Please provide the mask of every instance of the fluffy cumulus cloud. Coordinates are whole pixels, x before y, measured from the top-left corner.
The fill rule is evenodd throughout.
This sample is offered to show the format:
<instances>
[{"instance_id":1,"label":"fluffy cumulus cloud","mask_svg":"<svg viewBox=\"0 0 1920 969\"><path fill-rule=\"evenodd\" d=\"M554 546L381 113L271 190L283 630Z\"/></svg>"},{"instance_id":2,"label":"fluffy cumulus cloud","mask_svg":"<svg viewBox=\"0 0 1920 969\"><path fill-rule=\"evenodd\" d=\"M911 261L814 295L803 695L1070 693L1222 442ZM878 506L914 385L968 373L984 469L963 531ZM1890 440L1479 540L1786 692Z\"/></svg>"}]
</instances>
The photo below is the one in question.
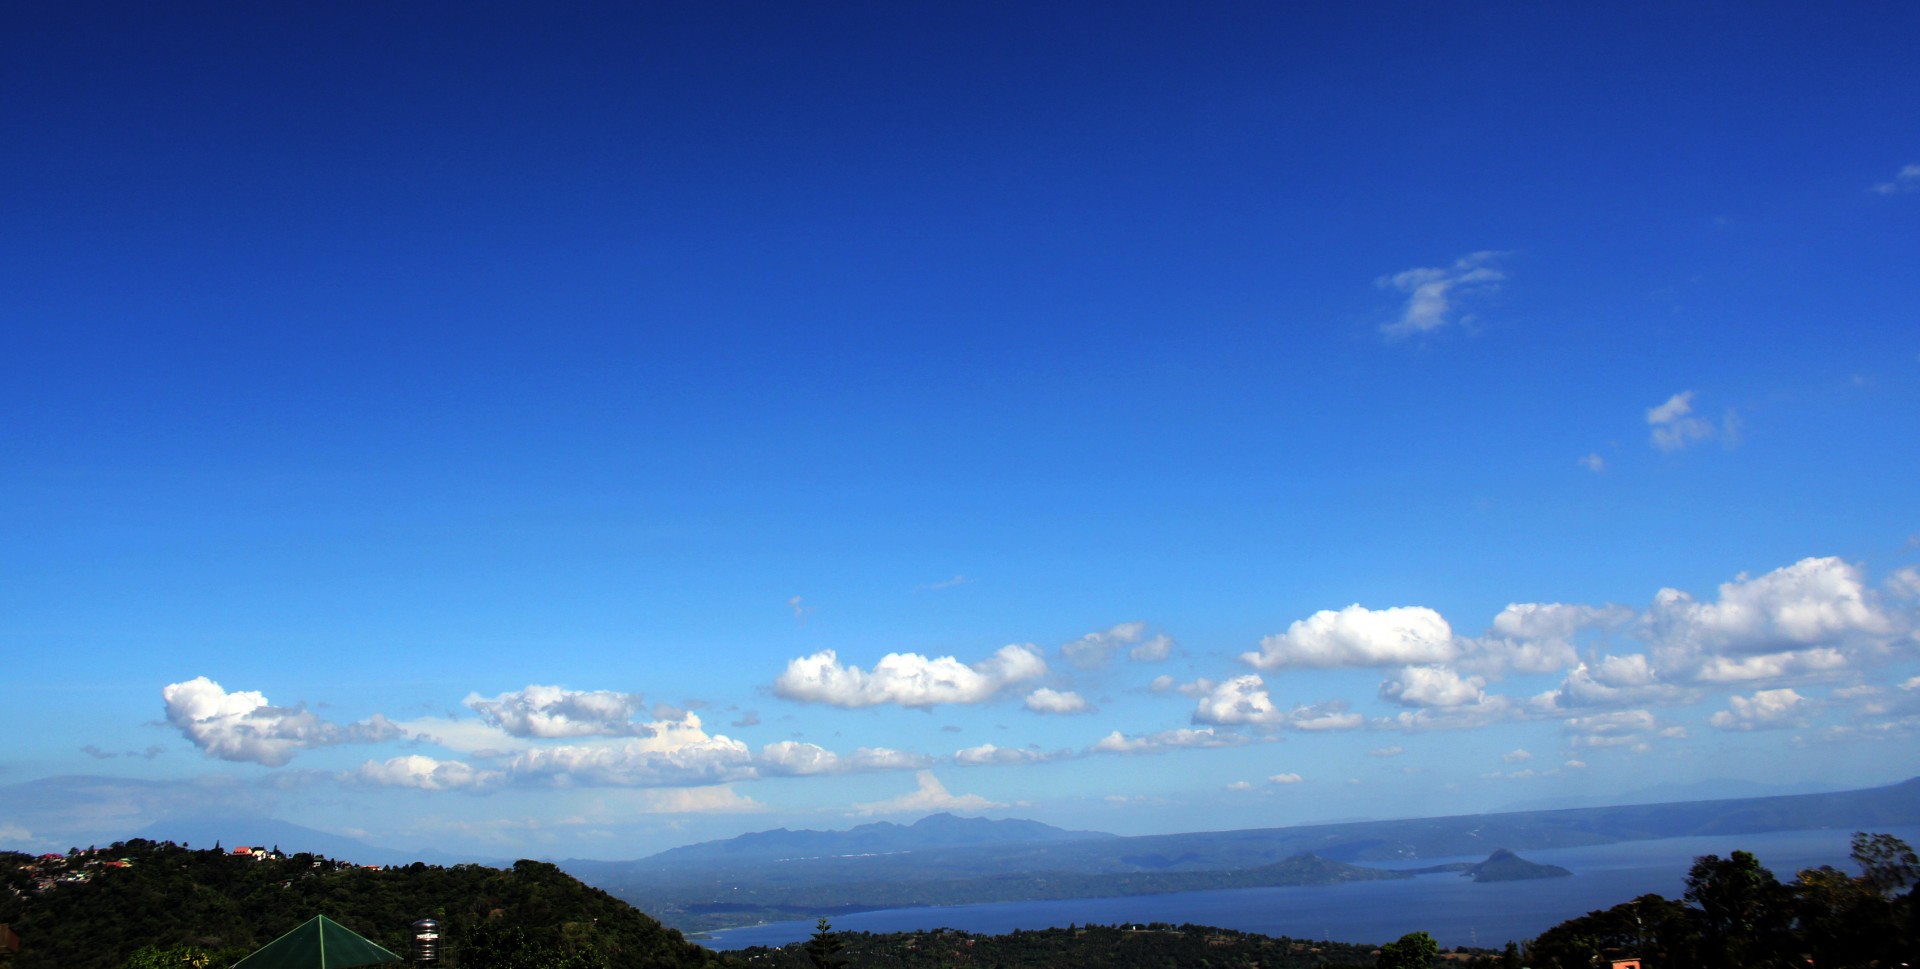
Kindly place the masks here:
<instances>
[{"instance_id":1,"label":"fluffy cumulus cloud","mask_svg":"<svg viewBox=\"0 0 1920 969\"><path fill-rule=\"evenodd\" d=\"M1273 703L1261 677L1255 674L1247 674L1217 685L1208 693L1200 697L1193 718L1196 722L1225 725L1276 722L1280 712Z\"/></svg>"},{"instance_id":2,"label":"fluffy cumulus cloud","mask_svg":"<svg viewBox=\"0 0 1920 969\"><path fill-rule=\"evenodd\" d=\"M478 790L494 787L505 779L505 772L479 769L460 761L445 761L421 755L406 755L381 762L369 761L351 775L350 779L376 786L412 788L431 791L454 790Z\"/></svg>"},{"instance_id":3,"label":"fluffy cumulus cloud","mask_svg":"<svg viewBox=\"0 0 1920 969\"><path fill-rule=\"evenodd\" d=\"M1192 719L1194 723L1220 725L1263 725L1311 732L1351 729L1364 725L1364 716L1349 711L1343 701L1295 706L1289 709L1280 708L1273 703L1262 678L1256 674L1247 674L1214 686L1198 700Z\"/></svg>"},{"instance_id":4,"label":"fluffy cumulus cloud","mask_svg":"<svg viewBox=\"0 0 1920 969\"><path fill-rule=\"evenodd\" d=\"M1092 753L1133 754L1157 754L1179 749L1212 748L1239 746L1252 741L1247 737L1232 733L1217 733L1210 728L1191 729L1181 728L1130 738L1117 730L1095 743L1088 751Z\"/></svg>"},{"instance_id":5,"label":"fluffy cumulus cloud","mask_svg":"<svg viewBox=\"0 0 1920 969\"><path fill-rule=\"evenodd\" d=\"M1464 678L1451 670L1438 666L1408 666L1380 684L1379 693L1382 698L1406 707L1457 707L1481 702L1485 697L1485 681L1478 677Z\"/></svg>"},{"instance_id":6,"label":"fluffy cumulus cloud","mask_svg":"<svg viewBox=\"0 0 1920 969\"><path fill-rule=\"evenodd\" d=\"M1377 727L1413 732L1478 728L1511 719L1522 714L1525 709L1507 697L1490 694L1482 694L1470 700L1450 705L1419 706L1375 721Z\"/></svg>"},{"instance_id":7,"label":"fluffy cumulus cloud","mask_svg":"<svg viewBox=\"0 0 1920 969\"><path fill-rule=\"evenodd\" d=\"M255 763L270 766L284 765L300 749L348 743L369 743L400 738L404 731L380 715L358 723L342 725L324 721L303 707L274 707L257 691L228 691L206 676L164 686L162 696L167 720L197 747L210 756L231 761Z\"/></svg>"},{"instance_id":8,"label":"fluffy cumulus cloud","mask_svg":"<svg viewBox=\"0 0 1920 969\"><path fill-rule=\"evenodd\" d=\"M643 810L650 814L683 815L757 813L767 810L764 804L737 793L728 785L707 787L677 788L644 792Z\"/></svg>"},{"instance_id":9,"label":"fluffy cumulus cloud","mask_svg":"<svg viewBox=\"0 0 1920 969\"><path fill-rule=\"evenodd\" d=\"M1743 574L1719 587L1717 597L1705 601L1679 589L1662 588L1646 611L1627 623L1629 613L1609 605L1593 620L1597 628L1628 628L1646 643L1647 652L1604 655L1575 665L1559 687L1533 698L1535 708L1551 711L1691 702L1713 686L1828 678L1863 665L1896 657L1913 638L1916 620L1909 598L1903 594L1905 571L1889 576L1883 592L1870 587L1859 567L1835 557L1805 559L1756 577Z\"/></svg>"},{"instance_id":10,"label":"fluffy cumulus cloud","mask_svg":"<svg viewBox=\"0 0 1920 969\"><path fill-rule=\"evenodd\" d=\"M792 660L773 685L775 694L787 699L853 708L892 704L916 709L945 704L976 704L992 699L1007 687L1039 678L1047 673L1046 663L1031 645L1008 645L983 662L967 665L952 657L931 658L913 653L886 654L870 671L841 664L833 649Z\"/></svg>"},{"instance_id":11,"label":"fluffy cumulus cloud","mask_svg":"<svg viewBox=\"0 0 1920 969\"><path fill-rule=\"evenodd\" d=\"M1830 671L1846 665L1848 653L1872 652L1885 647L1906 623L1883 608L1865 582L1859 567L1837 558L1809 558L1754 578L1743 574L1720 586L1717 601L1703 602L1678 589L1662 588L1642 620L1655 662L1663 671L1681 672L1707 682L1739 682Z\"/></svg>"},{"instance_id":12,"label":"fluffy cumulus cloud","mask_svg":"<svg viewBox=\"0 0 1920 969\"><path fill-rule=\"evenodd\" d=\"M814 744L794 741L780 741L764 746L753 763L762 776L799 776L910 769L920 769L930 766L933 758L883 747L862 747L846 755L840 755Z\"/></svg>"},{"instance_id":13,"label":"fluffy cumulus cloud","mask_svg":"<svg viewBox=\"0 0 1920 969\"><path fill-rule=\"evenodd\" d=\"M1686 729L1676 726L1663 726L1649 710L1639 709L1603 713L1567 719L1562 726L1570 746L1579 749L1623 748L1636 752L1646 752L1654 739L1678 739L1686 736Z\"/></svg>"},{"instance_id":14,"label":"fluffy cumulus cloud","mask_svg":"<svg viewBox=\"0 0 1920 969\"><path fill-rule=\"evenodd\" d=\"M566 746L528 750L515 755L509 766L515 782L556 786L662 787L711 785L755 777L753 757L745 745L723 738L714 742L665 750L651 749L637 741L611 746Z\"/></svg>"},{"instance_id":15,"label":"fluffy cumulus cloud","mask_svg":"<svg viewBox=\"0 0 1920 969\"><path fill-rule=\"evenodd\" d=\"M1338 611L1323 610L1293 623L1285 633L1264 637L1259 652L1243 653L1241 659L1259 669L1356 667L1446 663L1457 655L1450 626L1438 612L1424 607L1396 607L1373 611L1357 604Z\"/></svg>"},{"instance_id":16,"label":"fluffy cumulus cloud","mask_svg":"<svg viewBox=\"0 0 1920 969\"><path fill-rule=\"evenodd\" d=\"M1379 329L1390 340L1435 332L1451 324L1471 322L1472 317L1463 310L1470 300L1495 292L1506 277L1504 273L1493 266L1499 253L1483 251L1470 254L1445 267L1415 268L1378 278L1376 285L1406 295L1406 300L1397 318L1381 325Z\"/></svg>"},{"instance_id":17,"label":"fluffy cumulus cloud","mask_svg":"<svg viewBox=\"0 0 1920 969\"><path fill-rule=\"evenodd\" d=\"M1709 720L1710 725L1725 730L1750 730L1801 727L1806 725L1811 702L1791 688L1758 691L1748 698L1736 695L1728 698L1729 709L1717 712Z\"/></svg>"},{"instance_id":18,"label":"fluffy cumulus cloud","mask_svg":"<svg viewBox=\"0 0 1920 969\"><path fill-rule=\"evenodd\" d=\"M1031 692L1023 704L1030 711L1046 714L1074 714L1091 712L1092 708L1082 696L1072 691L1058 691L1044 687Z\"/></svg>"},{"instance_id":19,"label":"fluffy cumulus cloud","mask_svg":"<svg viewBox=\"0 0 1920 969\"><path fill-rule=\"evenodd\" d=\"M908 814L949 811L979 811L1007 806L977 795L955 795L950 793L931 771L923 770L917 776L917 790L900 796L882 801L854 805L856 812L863 815Z\"/></svg>"},{"instance_id":20,"label":"fluffy cumulus cloud","mask_svg":"<svg viewBox=\"0 0 1920 969\"><path fill-rule=\"evenodd\" d=\"M1604 656L1591 664L1580 663L1567 675L1558 688L1535 698L1535 705L1546 710L1565 710L1584 707L1623 707L1655 702L1678 702L1688 695L1688 690L1661 681L1649 660L1643 653Z\"/></svg>"},{"instance_id":21,"label":"fluffy cumulus cloud","mask_svg":"<svg viewBox=\"0 0 1920 969\"><path fill-rule=\"evenodd\" d=\"M652 728L633 719L645 709L640 694L609 691L574 691L556 686L529 685L522 690L485 698L476 693L468 695L463 704L477 712L483 721L517 738L540 739L598 736L629 736L650 734Z\"/></svg>"},{"instance_id":22,"label":"fluffy cumulus cloud","mask_svg":"<svg viewBox=\"0 0 1920 969\"><path fill-rule=\"evenodd\" d=\"M1613 604L1598 606L1558 603L1510 603L1497 615L1491 625L1491 632L1496 636L1511 640L1534 642L1548 641L1566 643L1585 631L1614 629L1626 625L1634 618L1634 611L1629 607Z\"/></svg>"},{"instance_id":23,"label":"fluffy cumulus cloud","mask_svg":"<svg viewBox=\"0 0 1920 969\"><path fill-rule=\"evenodd\" d=\"M1270 783L1277 785L1291 785L1300 783L1303 779L1301 774L1291 772L1271 775L1268 779Z\"/></svg>"},{"instance_id":24,"label":"fluffy cumulus cloud","mask_svg":"<svg viewBox=\"0 0 1920 969\"><path fill-rule=\"evenodd\" d=\"M998 747L990 742L955 752L953 759L956 764L963 766L1018 765L1040 763L1070 756L1066 751L1044 751L1034 748L1010 748Z\"/></svg>"},{"instance_id":25,"label":"fluffy cumulus cloud","mask_svg":"<svg viewBox=\"0 0 1920 969\"><path fill-rule=\"evenodd\" d=\"M1102 632L1092 632L1061 646L1062 655L1073 665L1083 669L1097 668L1108 664L1114 656L1125 653L1129 659L1146 662L1164 660L1170 655L1175 643L1165 633L1146 638L1146 623L1136 621L1118 624Z\"/></svg>"}]
</instances>

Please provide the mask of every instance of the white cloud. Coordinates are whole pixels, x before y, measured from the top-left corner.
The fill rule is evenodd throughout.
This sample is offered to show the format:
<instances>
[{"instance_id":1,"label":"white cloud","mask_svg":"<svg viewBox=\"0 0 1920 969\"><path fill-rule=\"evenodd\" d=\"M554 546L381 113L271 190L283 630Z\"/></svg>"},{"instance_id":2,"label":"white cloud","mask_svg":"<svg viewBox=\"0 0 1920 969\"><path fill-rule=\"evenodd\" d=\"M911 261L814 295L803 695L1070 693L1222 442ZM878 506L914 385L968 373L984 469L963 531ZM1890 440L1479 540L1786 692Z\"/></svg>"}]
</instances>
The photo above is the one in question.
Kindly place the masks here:
<instances>
[{"instance_id":1,"label":"white cloud","mask_svg":"<svg viewBox=\"0 0 1920 969\"><path fill-rule=\"evenodd\" d=\"M1806 726L1810 700L1790 688L1757 691L1751 697L1729 696L1728 701L1730 709L1717 712L1708 720L1712 726L1725 730L1749 730L1800 727Z\"/></svg>"},{"instance_id":2,"label":"white cloud","mask_svg":"<svg viewBox=\"0 0 1920 969\"><path fill-rule=\"evenodd\" d=\"M1407 299L1397 320L1382 324L1379 329L1390 340L1437 331L1455 321L1469 322L1472 317L1458 314L1463 302L1496 291L1505 277L1504 273L1490 265L1500 254L1483 250L1458 259L1451 267L1414 268L1375 280L1378 286L1405 294Z\"/></svg>"},{"instance_id":3,"label":"white cloud","mask_svg":"<svg viewBox=\"0 0 1920 969\"><path fill-rule=\"evenodd\" d=\"M815 744L795 741L779 741L763 746L756 760L762 771L771 775L796 776L837 773L843 769L837 754Z\"/></svg>"},{"instance_id":4,"label":"white cloud","mask_svg":"<svg viewBox=\"0 0 1920 969\"><path fill-rule=\"evenodd\" d=\"M1646 655L1635 654L1609 655L1592 664L1580 663L1565 678L1557 689L1541 695L1538 705L1547 710L1563 710L1586 707L1630 706L1654 702L1680 702L1688 693L1681 687L1660 682Z\"/></svg>"},{"instance_id":5,"label":"white cloud","mask_svg":"<svg viewBox=\"0 0 1920 969\"><path fill-rule=\"evenodd\" d=\"M1450 626L1438 612L1425 607L1396 607L1373 611L1357 604L1338 611L1323 610L1293 623L1285 633L1262 638L1260 651L1241 654L1241 660L1264 671L1286 667L1316 668L1381 666L1449 662L1457 653Z\"/></svg>"},{"instance_id":6,"label":"white cloud","mask_svg":"<svg viewBox=\"0 0 1920 969\"><path fill-rule=\"evenodd\" d=\"M1256 674L1246 674L1221 684L1199 700L1193 719L1199 723L1228 724L1271 723L1278 721L1280 713L1273 703L1261 677Z\"/></svg>"},{"instance_id":7,"label":"white cloud","mask_svg":"<svg viewBox=\"0 0 1920 969\"><path fill-rule=\"evenodd\" d=\"M1603 473L1606 469L1606 461L1596 452L1592 452L1576 460L1579 465L1596 474Z\"/></svg>"},{"instance_id":8,"label":"white cloud","mask_svg":"<svg viewBox=\"0 0 1920 969\"><path fill-rule=\"evenodd\" d=\"M1397 745L1376 748L1368 751L1368 756L1386 758L1399 756L1405 753L1404 747Z\"/></svg>"},{"instance_id":9,"label":"white cloud","mask_svg":"<svg viewBox=\"0 0 1920 969\"><path fill-rule=\"evenodd\" d=\"M1117 654L1124 650L1130 658L1136 661L1160 661L1170 655L1175 642L1163 633L1149 639L1145 638L1146 623L1137 621L1118 624L1102 632L1089 633L1062 646L1060 651L1070 663L1079 668L1088 669L1104 666Z\"/></svg>"},{"instance_id":10,"label":"white cloud","mask_svg":"<svg viewBox=\"0 0 1920 969\"><path fill-rule=\"evenodd\" d=\"M1656 717L1649 710L1639 709L1604 713L1567 719L1563 725L1570 746L1577 749L1625 748L1635 752L1644 752L1650 748L1652 739L1685 737L1684 727L1661 727Z\"/></svg>"},{"instance_id":11,"label":"white cloud","mask_svg":"<svg viewBox=\"0 0 1920 969\"><path fill-rule=\"evenodd\" d=\"M389 759L383 762L368 761L350 776L353 780L378 786L403 787L432 791L451 790L473 790L489 788L502 782L506 776L503 772L478 769L461 761L444 761L420 755L408 755Z\"/></svg>"},{"instance_id":12,"label":"white cloud","mask_svg":"<svg viewBox=\"0 0 1920 969\"><path fill-rule=\"evenodd\" d=\"M1704 683L1729 684L1805 677L1844 670L1848 664L1845 656L1838 650L1827 648L1790 651L1759 656L1739 657L1714 656L1704 659L1694 673L1696 679Z\"/></svg>"},{"instance_id":13,"label":"white cloud","mask_svg":"<svg viewBox=\"0 0 1920 969\"><path fill-rule=\"evenodd\" d=\"M787 699L851 708L889 704L922 708L943 704L973 704L990 700L1010 685L1038 678L1047 672L1046 663L1032 646L1008 644L986 660L969 666L950 656L934 658L912 653L895 653L884 656L869 673L855 666L842 666L831 648L791 662L773 684L775 694Z\"/></svg>"},{"instance_id":14,"label":"white cloud","mask_svg":"<svg viewBox=\"0 0 1920 969\"><path fill-rule=\"evenodd\" d=\"M954 754L954 763L963 766L1013 765L1040 763L1069 756L1069 752L1063 751L1045 752L1031 748L1001 748L989 742L960 750Z\"/></svg>"},{"instance_id":15,"label":"white cloud","mask_svg":"<svg viewBox=\"0 0 1920 969\"><path fill-rule=\"evenodd\" d=\"M722 814L759 813L767 810L765 805L749 797L737 794L729 785L645 791L644 812L651 814Z\"/></svg>"},{"instance_id":16,"label":"white cloud","mask_svg":"<svg viewBox=\"0 0 1920 969\"><path fill-rule=\"evenodd\" d=\"M1091 712L1092 708L1084 698L1072 691L1059 691L1042 687L1029 694L1024 703L1027 710L1045 714L1074 714Z\"/></svg>"},{"instance_id":17,"label":"white cloud","mask_svg":"<svg viewBox=\"0 0 1920 969\"><path fill-rule=\"evenodd\" d=\"M914 754L883 747L861 747L844 757L815 744L793 741L780 741L764 746L754 761L759 774L765 776L804 776L890 770L921 769L930 766L932 759L924 755Z\"/></svg>"},{"instance_id":18,"label":"white cloud","mask_svg":"<svg viewBox=\"0 0 1920 969\"><path fill-rule=\"evenodd\" d=\"M1675 394L1663 403L1646 411L1646 420L1649 426L1652 443L1663 452L1675 452L1712 437L1716 429L1711 421L1693 413L1694 391L1689 390Z\"/></svg>"},{"instance_id":19,"label":"white cloud","mask_svg":"<svg viewBox=\"0 0 1920 969\"><path fill-rule=\"evenodd\" d=\"M1532 759L1533 755L1528 751L1523 748L1518 748L1506 754L1502 755L1503 762L1510 764L1520 763L1528 761Z\"/></svg>"},{"instance_id":20,"label":"white cloud","mask_svg":"<svg viewBox=\"0 0 1920 969\"><path fill-rule=\"evenodd\" d=\"M1319 732L1357 729L1365 724L1365 718L1360 714L1349 710L1345 700L1331 700L1322 703L1299 705L1288 711L1282 721L1283 725L1296 731Z\"/></svg>"},{"instance_id":21,"label":"white cloud","mask_svg":"<svg viewBox=\"0 0 1920 969\"><path fill-rule=\"evenodd\" d=\"M1297 773L1281 773L1268 776L1268 781L1273 784L1278 785L1291 785L1300 783L1303 777Z\"/></svg>"},{"instance_id":22,"label":"white cloud","mask_svg":"<svg viewBox=\"0 0 1920 969\"><path fill-rule=\"evenodd\" d=\"M1920 568L1908 566L1895 571L1884 583L1887 593L1897 599L1906 600L1920 599Z\"/></svg>"},{"instance_id":23,"label":"white cloud","mask_svg":"<svg viewBox=\"0 0 1920 969\"><path fill-rule=\"evenodd\" d=\"M1287 711L1274 706L1262 678L1257 674L1245 674L1214 687L1198 701L1192 720L1196 723L1222 725L1265 725L1308 731L1352 729L1364 725L1364 719L1360 714L1349 712L1342 701L1297 706Z\"/></svg>"},{"instance_id":24,"label":"white cloud","mask_svg":"<svg viewBox=\"0 0 1920 969\"><path fill-rule=\"evenodd\" d=\"M1568 640L1584 630L1617 628L1631 621L1635 612L1627 606L1611 604L1597 607L1588 605L1557 603L1510 603L1495 617L1491 630L1499 636L1522 640Z\"/></svg>"},{"instance_id":25,"label":"white cloud","mask_svg":"<svg viewBox=\"0 0 1920 969\"><path fill-rule=\"evenodd\" d=\"M1481 702L1485 696L1485 680L1479 677L1463 678L1452 670L1439 666L1407 666L1380 684L1379 691L1381 698L1409 707L1457 707Z\"/></svg>"},{"instance_id":26,"label":"white cloud","mask_svg":"<svg viewBox=\"0 0 1920 969\"><path fill-rule=\"evenodd\" d=\"M1891 180L1875 184L1870 191L1883 195L1902 194L1920 189L1920 164L1909 164L1902 167Z\"/></svg>"},{"instance_id":27,"label":"white cloud","mask_svg":"<svg viewBox=\"0 0 1920 969\"><path fill-rule=\"evenodd\" d=\"M1477 728L1512 718L1519 710L1511 699L1505 696L1485 694L1470 702L1447 706L1420 707L1374 721L1376 726L1412 732Z\"/></svg>"},{"instance_id":28,"label":"white cloud","mask_svg":"<svg viewBox=\"0 0 1920 969\"><path fill-rule=\"evenodd\" d=\"M1176 684L1176 679L1169 674L1162 674L1155 677L1149 684L1150 691L1156 693L1163 693L1172 690Z\"/></svg>"},{"instance_id":29,"label":"white cloud","mask_svg":"<svg viewBox=\"0 0 1920 969\"><path fill-rule=\"evenodd\" d=\"M370 743L399 738L404 732L381 715L345 726L324 721L303 707L283 708L272 706L259 691L237 691L230 693L206 676L198 676L191 680L170 684L161 689L167 719L193 744L207 754L224 760L280 766L301 749L347 743Z\"/></svg>"},{"instance_id":30,"label":"white cloud","mask_svg":"<svg viewBox=\"0 0 1920 969\"><path fill-rule=\"evenodd\" d=\"M1163 633L1129 647L1128 653L1129 658L1137 662L1158 662L1168 658L1177 644L1170 636Z\"/></svg>"},{"instance_id":31,"label":"white cloud","mask_svg":"<svg viewBox=\"0 0 1920 969\"><path fill-rule=\"evenodd\" d=\"M516 783L634 787L706 786L755 776L755 759L747 745L721 735L706 735L696 714L688 714L684 720L655 722L652 734L623 740L526 749L512 756L507 767Z\"/></svg>"},{"instance_id":32,"label":"white cloud","mask_svg":"<svg viewBox=\"0 0 1920 969\"><path fill-rule=\"evenodd\" d=\"M1244 780L1231 782L1226 785L1226 790L1239 792L1252 790L1254 785L1250 782Z\"/></svg>"},{"instance_id":33,"label":"white cloud","mask_svg":"<svg viewBox=\"0 0 1920 969\"><path fill-rule=\"evenodd\" d=\"M1113 654L1127 643L1137 641L1144 633L1145 623L1136 621L1117 624L1102 632L1091 632L1061 646L1061 653L1072 665L1082 668L1093 668L1102 666L1109 662Z\"/></svg>"},{"instance_id":34,"label":"white cloud","mask_svg":"<svg viewBox=\"0 0 1920 969\"><path fill-rule=\"evenodd\" d=\"M1091 753L1154 754L1179 749L1232 747L1251 742L1249 738L1237 734L1217 733L1210 728L1192 729L1181 728L1138 737L1129 737L1116 730L1090 747Z\"/></svg>"},{"instance_id":35,"label":"white cloud","mask_svg":"<svg viewBox=\"0 0 1920 969\"><path fill-rule=\"evenodd\" d=\"M623 736L646 735L652 728L632 720L645 709L640 694L609 691L573 691L557 686L530 685L519 691L501 694L489 700L473 692L462 702L479 714L482 720L514 737L543 739L594 736Z\"/></svg>"},{"instance_id":36,"label":"white cloud","mask_svg":"<svg viewBox=\"0 0 1920 969\"><path fill-rule=\"evenodd\" d=\"M1716 602L1701 602L1678 589L1661 588L1641 622L1660 670L1680 672L1708 682L1735 682L1830 671L1846 666L1848 652L1872 651L1886 646L1902 625L1881 606L1866 585L1859 568L1838 558L1809 558L1751 579L1744 573L1721 585Z\"/></svg>"},{"instance_id":37,"label":"white cloud","mask_svg":"<svg viewBox=\"0 0 1920 969\"><path fill-rule=\"evenodd\" d=\"M978 811L1006 806L976 795L951 795L931 770L922 770L917 775L917 791L882 801L854 805L855 810L861 815L871 815L952 811Z\"/></svg>"},{"instance_id":38,"label":"white cloud","mask_svg":"<svg viewBox=\"0 0 1920 969\"><path fill-rule=\"evenodd\" d=\"M1611 630L1632 621L1636 613L1628 607L1610 604L1600 607L1559 603L1510 603L1495 617L1488 637L1460 640L1462 654L1459 665L1472 671L1495 675L1511 671L1532 674L1557 672L1578 662L1573 638L1584 632Z\"/></svg>"}]
</instances>

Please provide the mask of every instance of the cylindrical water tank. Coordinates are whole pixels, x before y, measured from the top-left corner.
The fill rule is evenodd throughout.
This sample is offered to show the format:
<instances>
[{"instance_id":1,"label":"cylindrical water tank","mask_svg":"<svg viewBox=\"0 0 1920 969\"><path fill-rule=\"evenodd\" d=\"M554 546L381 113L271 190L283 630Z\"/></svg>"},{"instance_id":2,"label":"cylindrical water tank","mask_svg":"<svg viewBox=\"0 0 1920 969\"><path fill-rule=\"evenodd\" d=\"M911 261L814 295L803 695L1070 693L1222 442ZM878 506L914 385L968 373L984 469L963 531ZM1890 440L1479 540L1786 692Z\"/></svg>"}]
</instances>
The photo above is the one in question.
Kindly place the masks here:
<instances>
[{"instance_id":1,"label":"cylindrical water tank","mask_svg":"<svg viewBox=\"0 0 1920 969\"><path fill-rule=\"evenodd\" d=\"M437 964L440 946L440 925L435 919L420 919L412 923L412 960L415 964L424 965Z\"/></svg>"}]
</instances>

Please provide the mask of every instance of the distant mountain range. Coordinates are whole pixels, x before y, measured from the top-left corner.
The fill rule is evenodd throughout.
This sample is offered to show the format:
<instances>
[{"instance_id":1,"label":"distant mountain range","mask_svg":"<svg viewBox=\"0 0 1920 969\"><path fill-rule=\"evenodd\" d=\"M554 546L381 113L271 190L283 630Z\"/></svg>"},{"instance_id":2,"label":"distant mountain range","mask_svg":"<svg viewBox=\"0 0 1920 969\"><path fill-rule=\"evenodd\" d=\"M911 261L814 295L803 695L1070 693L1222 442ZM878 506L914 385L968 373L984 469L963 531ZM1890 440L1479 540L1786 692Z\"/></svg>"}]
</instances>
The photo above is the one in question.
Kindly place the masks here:
<instances>
[{"instance_id":1,"label":"distant mountain range","mask_svg":"<svg viewBox=\"0 0 1920 969\"><path fill-rule=\"evenodd\" d=\"M1920 824L1920 777L1883 788L1810 794L1127 837L1068 831L1028 821L993 821L936 816L912 825L872 824L841 832L773 831L693 845L630 862L566 861L564 869L686 930L788 918L801 909L817 914L887 907L1132 894L1258 885L1301 885L1411 874L1413 861L1452 857L1488 858L1472 871L1479 882L1559 874L1511 856L1511 852L1691 836L1741 834L1813 829L1876 830Z\"/></svg>"},{"instance_id":2,"label":"distant mountain range","mask_svg":"<svg viewBox=\"0 0 1920 969\"><path fill-rule=\"evenodd\" d=\"M568 872L686 930L789 917L800 908L815 914L907 905L959 904L978 901L1083 897L1260 885L1311 885L1445 869L1467 871L1472 862L1417 868L1419 860L1484 857L1481 880L1556 875L1501 853L1678 837L1816 829L1873 830L1920 825L1920 777L1885 787L1841 792L1309 825L1295 827L1123 837L1100 832L1067 830L1034 821L932 815L910 824L870 823L839 831L777 829L670 849L636 861L559 861ZM208 847L254 845L314 853L362 864L508 864L507 860L431 850L396 850L270 818L165 820L129 836Z\"/></svg>"},{"instance_id":3,"label":"distant mountain range","mask_svg":"<svg viewBox=\"0 0 1920 969\"><path fill-rule=\"evenodd\" d=\"M842 831L776 829L675 848L648 857L637 863L660 868L861 857L944 848L1039 844L1089 840L1112 840L1119 836L1100 832L1070 831L1032 820L961 818L947 812L928 816L908 825L885 822L864 824Z\"/></svg>"}]
</instances>

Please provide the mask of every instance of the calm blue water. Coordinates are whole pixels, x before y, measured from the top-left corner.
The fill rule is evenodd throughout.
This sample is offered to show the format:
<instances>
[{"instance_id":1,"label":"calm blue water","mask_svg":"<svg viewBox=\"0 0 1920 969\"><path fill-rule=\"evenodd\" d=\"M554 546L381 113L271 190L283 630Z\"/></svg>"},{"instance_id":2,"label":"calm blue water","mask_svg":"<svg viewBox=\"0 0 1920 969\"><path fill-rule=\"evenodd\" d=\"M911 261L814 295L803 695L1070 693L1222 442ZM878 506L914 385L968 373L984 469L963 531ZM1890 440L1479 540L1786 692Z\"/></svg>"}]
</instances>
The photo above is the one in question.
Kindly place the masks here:
<instances>
[{"instance_id":1,"label":"calm blue water","mask_svg":"<svg viewBox=\"0 0 1920 969\"><path fill-rule=\"evenodd\" d=\"M1532 937L1562 921L1652 892L1675 898L1683 892L1686 871L1696 856L1748 850L1785 882L1801 869L1828 863L1852 872L1849 831L1803 831L1766 834L1672 839L1521 853L1528 860L1570 868L1573 877L1483 884L1451 874L1421 876L1410 880L1356 883L1322 887L1237 889L1144 896L881 910L834 918L835 929L888 932L946 927L987 934L1087 923L1163 922L1204 924L1272 935L1359 942L1386 942L1412 931L1427 931L1442 945L1496 946ZM793 942L809 937L815 926L808 920L765 924L715 933L702 944L722 950ZM1920 828L1890 828L1890 832L1920 845ZM1455 861L1483 861L1484 857L1423 859L1416 867Z\"/></svg>"}]
</instances>

